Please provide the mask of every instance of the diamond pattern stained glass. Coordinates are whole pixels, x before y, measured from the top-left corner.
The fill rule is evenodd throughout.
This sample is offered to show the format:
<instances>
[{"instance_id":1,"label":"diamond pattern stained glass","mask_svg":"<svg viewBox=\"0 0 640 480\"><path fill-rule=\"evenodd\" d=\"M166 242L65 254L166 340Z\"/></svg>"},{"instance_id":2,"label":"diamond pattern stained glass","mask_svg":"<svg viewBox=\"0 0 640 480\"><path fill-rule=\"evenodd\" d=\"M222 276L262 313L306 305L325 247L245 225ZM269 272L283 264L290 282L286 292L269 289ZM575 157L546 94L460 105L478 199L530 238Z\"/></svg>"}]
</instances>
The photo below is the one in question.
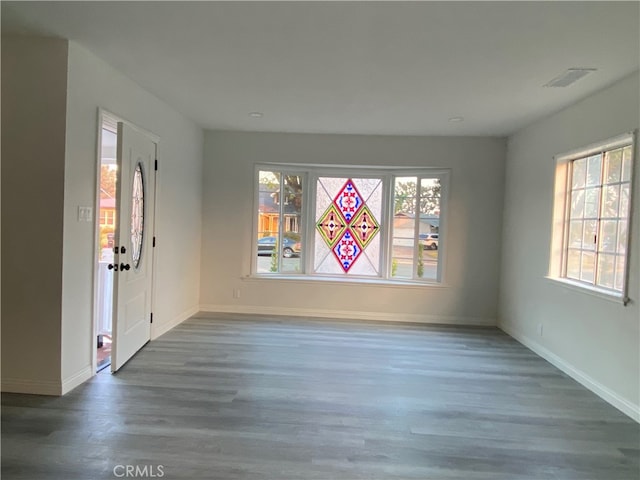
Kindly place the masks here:
<instances>
[{"instance_id":1,"label":"diamond pattern stained glass","mask_svg":"<svg viewBox=\"0 0 640 480\"><path fill-rule=\"evenodd\" d=\"M351 223L351 230L354 237L363 250L375 236L377 233L380 226L369 209L365 204L356 215Z\"/></svg>"},{"instance_id":2,"label":"diamond pattern stained glass","mask_svg":"<svg viewBox=\"0 0 640 480\"><path fill-rule=\"evenodd\" d=\"M318 222L316 227L329 247L332 248L341 236L346 227L346 224L342 216L334 204L331 204Z\"/></svg>"},{"instance_id":3,"label":"diamond pattern stained glass","mask_svg":"<svg viewBox=\"0 0 640 480\"><path fill-rule=\"evenodd\" d=\"M325 194L330 197L335 195L332 202L318 219L316 225L318 237L329 249L333 253L316 260L316 271L321 272L330 271L334 268L326 264L337 259L340 269L347 274L357 260L363 255L367 257L365 269L356 268L357 273L371 275L377 273L379 248L367 249L372 243L380 229L380 223L372 211L380 211L380 196L378 191L381 187L380 179L341 179L328 177L318 179L318 194L321 198ZM359 181L369 198L363 197L356 185ZM367 201L373 201L372 209L367 205ZM376 240L372 246L376 246L380 243ZM321 253L316 247L316 255Z\"/></svg>"},{"instance_id":4,"label":"diamond pattern stained glass","mask_svg":"<svg viewBox=\"0 0 640 480\"><path fill-rule=\"evenodd\" d=\"M334 200L334 203L349 223L351 220L363 203L363 201L351 178L345 184Z\"/></svg>"},{"instance_id":5,"label":"diamond pattern stained glass","mask_svg":"<svg viewBox=\"0 0 640 480\"><path fill-rule=\"evenodd\" d=\"M350 230L347 229L336 245L333 249L333 253L345 272L347 272L358 258L362 252L362 250L353 237Z\"/></svg>"}]
</instances>

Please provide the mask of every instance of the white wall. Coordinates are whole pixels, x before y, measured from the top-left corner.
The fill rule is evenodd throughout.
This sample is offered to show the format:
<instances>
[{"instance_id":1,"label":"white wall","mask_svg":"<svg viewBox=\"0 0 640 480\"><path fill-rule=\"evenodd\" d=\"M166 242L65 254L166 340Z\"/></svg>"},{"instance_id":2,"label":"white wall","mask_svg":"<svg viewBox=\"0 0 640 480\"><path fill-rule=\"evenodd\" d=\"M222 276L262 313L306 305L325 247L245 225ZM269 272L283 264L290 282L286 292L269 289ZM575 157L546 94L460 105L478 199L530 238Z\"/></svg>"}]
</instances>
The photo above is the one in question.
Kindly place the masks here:
<instances>
[{"instance_id":1,"label":"white wall","mask_svg":"<svg viewBox=\"0 0 640 480\"><path fill-rule=\"evenodd\" d=\"M69 55L66 151L64 194L64 227L62 313L62 370L63 390L68 390L91 375L92 344L95 340L91 338L94 253L94 224L77 221L77 206L95 206L96 179L97 109L101 107L159 136L158 158L160 163L156 209L157 262L154 312L153 337L163 333L195 312L198 304L200 257L203 134L200 128L79 45L69 42Z\"/></svg>"},{"instance_id":2,"label":"white wall","mask_svg":"<svg viewBox=\"0 0 640 480\"><path fill-rule=\"evenodd\" d=\"M636 174L633 205L634 211L630 255L631 268L630 285L631 303L627 306L565 287L546 278L549 256L552 218L552 196L554 172L554 156L636 129L639 125L639 80L638 73L558 113L526 128L509 138L507 158L499 323L502 328L633 417L640 420L640 261L640 183L638 163L640 157L636 149ZM543 327L541 336L538 330L540 323Z\"/></svg>"},{"instance_id":3,"label":"white wall","mask_svg":"<svg viewBox=\"0 0 640 480\"><path fill-rule=\"evenodd\" d=\"M495 324L496 319L505 145L503 138L407 137L250 133L210 131L206 133L205 148L201 294L201 308L206 311L284 314L434 322ZM250 271L254 200L254 164L263 162L322 164L426 166L451 168L447 255L445 272L447 287L412 287L347 284L269 279L245 279ZM240 288L240 299L233 299L234 288Z\"/></svg>"},{"instance_id":4,"label":"white wall","mask_svg":"<svg viewBox=\"0 0 640 480\"><path fill-rule=\"evenodd\" d=\"M65 119L67 84L67 42L62 40L2 36L2 236L2 391L59 394L60 372L60 350L63 193L64 189Z\"/></svg>"}]
</instances>

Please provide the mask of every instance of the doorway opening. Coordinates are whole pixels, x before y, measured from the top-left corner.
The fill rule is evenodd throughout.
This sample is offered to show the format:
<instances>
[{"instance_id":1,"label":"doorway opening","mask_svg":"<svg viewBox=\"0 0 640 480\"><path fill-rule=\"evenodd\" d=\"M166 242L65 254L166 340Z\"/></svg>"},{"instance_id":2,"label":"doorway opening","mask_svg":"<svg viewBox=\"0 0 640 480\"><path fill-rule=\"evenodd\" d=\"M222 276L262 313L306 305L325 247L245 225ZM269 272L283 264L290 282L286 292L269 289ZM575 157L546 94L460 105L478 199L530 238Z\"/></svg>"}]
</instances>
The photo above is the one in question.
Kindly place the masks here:
<instances>
[{"instance_id":1,"label":"doorway opening","mask_svg":"<svg viewBox=\"0 0 640 480\"><path fill-rule=\"evenodd\" d=\"M111 365L111 353L113 328L112 324L113 318L114 294L114 251L118 209L117 200L117 181L118 177L117 156L117 122L103 114L101 119L99 168L98 225L96 267L95 312L96 372L100 371Z\"/></svg>"}]
</instances>

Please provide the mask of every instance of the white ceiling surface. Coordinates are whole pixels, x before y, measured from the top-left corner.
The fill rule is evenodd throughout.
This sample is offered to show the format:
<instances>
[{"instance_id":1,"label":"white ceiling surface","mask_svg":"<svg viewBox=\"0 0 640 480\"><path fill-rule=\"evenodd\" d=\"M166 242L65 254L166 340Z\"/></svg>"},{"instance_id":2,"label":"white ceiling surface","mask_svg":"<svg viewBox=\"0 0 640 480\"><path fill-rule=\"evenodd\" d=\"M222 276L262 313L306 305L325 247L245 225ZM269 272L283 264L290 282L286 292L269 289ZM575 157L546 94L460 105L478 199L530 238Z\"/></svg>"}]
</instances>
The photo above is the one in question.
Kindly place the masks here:
<instances>
[{"instance_id":1,"label":"white ceiling surface","mask_svg":"<svg viewBox=\"0 0 640 480\"><path fill-rule=\"evenodd\" d=\"M507 135L545 115L556 111L636 71L640 63L639 2L255 2L2 2L2 33L34 33L64 37L76 41L206 129L325 133L430 135ZM543 88L551 79L571 67L594 67L598 70L566 88ZM256 111L265 113L262 118L251 118L248 113ZM465 122L451 123L449 117L462 116Z\"/></svg>"}]
</instances>

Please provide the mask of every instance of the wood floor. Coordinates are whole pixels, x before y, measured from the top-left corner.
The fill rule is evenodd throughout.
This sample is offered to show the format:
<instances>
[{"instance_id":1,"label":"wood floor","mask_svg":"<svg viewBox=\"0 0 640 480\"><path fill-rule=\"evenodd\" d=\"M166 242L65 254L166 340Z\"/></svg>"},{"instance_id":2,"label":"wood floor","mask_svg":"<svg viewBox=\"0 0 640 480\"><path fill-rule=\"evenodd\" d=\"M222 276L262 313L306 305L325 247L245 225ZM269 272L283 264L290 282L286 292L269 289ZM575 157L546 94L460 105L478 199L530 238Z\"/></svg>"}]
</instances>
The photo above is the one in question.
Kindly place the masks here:
<instances>
[{"instance_id":1,"label":"wood floor","mask_svg":"<svg viewBox=\"0 0 640 480\"><path fill-rule=\"evenodd\" d=\"M138 478L197 479L349 480L354 479L488 480L543 479L611 480L640 478L640 426L500 331L492 328L463 328L375 323L332 322L304 319L279 321L274 319L225 316L217 319L191 319L147 346L117 375L104 373L60 398L9 394L2 394L2 479L83 480L125 478L126 465L138 466Z\"/></svg>"}]
</instances>

